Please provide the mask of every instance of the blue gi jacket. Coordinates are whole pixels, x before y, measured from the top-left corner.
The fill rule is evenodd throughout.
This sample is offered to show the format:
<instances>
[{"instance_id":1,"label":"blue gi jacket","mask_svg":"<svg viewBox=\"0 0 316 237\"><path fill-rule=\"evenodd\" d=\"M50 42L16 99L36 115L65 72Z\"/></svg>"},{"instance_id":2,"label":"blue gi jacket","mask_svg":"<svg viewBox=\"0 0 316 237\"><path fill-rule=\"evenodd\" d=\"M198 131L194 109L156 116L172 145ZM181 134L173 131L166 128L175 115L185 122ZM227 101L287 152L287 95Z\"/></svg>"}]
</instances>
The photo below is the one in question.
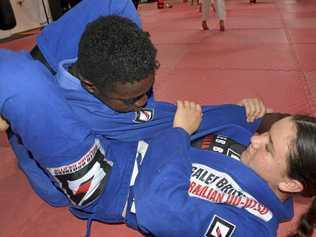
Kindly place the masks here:
<instances>
[{"instance_id":1,"label":"blue gi jacket","mask_svg":"<svg viewBox=\"0 0 316 237\"><path fill-rule=\"evenodd\" d=\"M141 28L141 21L131 0L83 0L70 10L64 14L61 18L56 21L51 23L45 27L41 33L37 38L37 44L45 58L51 67L56 71L59 62L65 59L77 57L77 54L80 38L85 29L86 25L101 16L112 15L117 15L128 18L134 22Z\"/></svg>"}]
</instances>

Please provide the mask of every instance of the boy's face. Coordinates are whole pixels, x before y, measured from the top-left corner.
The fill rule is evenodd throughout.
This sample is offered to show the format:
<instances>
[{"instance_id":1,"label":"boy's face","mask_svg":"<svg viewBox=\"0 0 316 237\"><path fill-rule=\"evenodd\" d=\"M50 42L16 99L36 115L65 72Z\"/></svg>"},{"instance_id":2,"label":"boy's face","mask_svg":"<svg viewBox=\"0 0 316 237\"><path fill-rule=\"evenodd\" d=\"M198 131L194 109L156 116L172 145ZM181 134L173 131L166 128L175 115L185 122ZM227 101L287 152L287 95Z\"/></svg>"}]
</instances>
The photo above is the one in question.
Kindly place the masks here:
<instances>
[{"instance_id":1,"label":"boy's face","mask_svg":"<svg viewBox=\"0 0 316 237\"><path fill-rule=\"evenodd\" d=\"M126 83L117 82L113 87L113 89L109 92L102 92L98 93L97 97L105 104L112 109L118 112L131 112L138 111L146 105L148 97L150 96L154 82L154 72L142 80L131 83L128 82Z\"/></svg>"}]
</instances>

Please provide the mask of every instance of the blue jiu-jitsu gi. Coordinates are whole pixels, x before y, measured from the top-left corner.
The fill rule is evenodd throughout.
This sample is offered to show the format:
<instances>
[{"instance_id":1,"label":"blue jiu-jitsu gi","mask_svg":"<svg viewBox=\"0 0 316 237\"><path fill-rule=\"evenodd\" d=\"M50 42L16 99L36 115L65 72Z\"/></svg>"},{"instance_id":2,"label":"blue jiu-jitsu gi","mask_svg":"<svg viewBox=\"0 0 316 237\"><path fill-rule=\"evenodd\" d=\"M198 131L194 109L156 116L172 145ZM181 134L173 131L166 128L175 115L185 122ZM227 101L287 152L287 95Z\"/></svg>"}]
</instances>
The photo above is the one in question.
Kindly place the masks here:
<instances>
[{"instance_id":1,"label":"blue jiu-jitsu gi","mask_svg":"<svg viewBox=\"0 0 316 237\"><path fill-rule=\"evenodd\" d=\"M137 143L122 145L118 150L114 144L110 146L109 142L101 137L100 139L77 120L56 84L50 72L41 64L33 60L25 60L30 55L21 53L10 59L11 52L1 50L0 62L5 58L7 63L0 63L0 71L6 75L5 81L0 77L0 114L9 121L12 132L19 135L18 138L28 150L32 151L32 157L21 156L20 163L28 162L27 158L38 165L34 166L27 166L24 172L31 181L33 189L46 200L55 197L54 203L73 206L73 212L83 218L92 218L102 214L102 219L108 221L122 221L122 214L116 214L125 202L128 191L129 183L119 185L121 180L128 180L132 172L123 173L129 170L128 166L132 166ZM105 202L103 211L99 214L96 209L97 199ZM34 167L44 172L50 183L38 177L38 172ZM113 200L106 189L110 189L110 194L118 198ZM36 69L29 74L30 67ZM116 161L117 157L121 159Z\"/></svg>"},{"instance_id":2,"label":"blue jiu-jitsu gi","mask_svg":"<svg viewBox=\"0 0 316 237\"><path fill-rule=\"evenodd\" d=\"M128 0L122 0L118 1L110 0L83 0L73 8L56 21L46 26L37 38L37 44L43 55L51 68L56 71L58 62L64 59L69 58L76 57L80 38L87 24L101 16L112 15L117 15L129 18L131 20L141 27L141 22L137 12L132 2ZM38 174L33 176L35 178L28 178L32 186L36 185L36 180L42 180L41 188L36 188L38 195L42 197L47 202L55 206L65 205L66 202L63 202L63 197L60 197L59 192L48 191L45 187L49 186L50 180L38 169L37 165L32 159L31 155L21 142L16 134L11 134L10 139L10 143L18 159L20 168L26 173L29 173ZM25 52L23 55L10 56L17 57L29 57ZM8 60L4 57L2 63ZM1 76L5 78L4 74Z\"/></svg>"},{"instance_id":3,"label":"blue jiu-jitsu gi","mask_svg":"<svg viewBox=\"0 0 316 237\"><path fill-rule=\"evenodd\" d=\"M0 114L10 121L12 130L18 134L26 147L32 151L34 160L52 182L76 216L90 220L94 219L106 222L120 222L125 221L130 225L157 236L241 236L274 236L278 223L292 216L292 201L281 203L266 183L251 170L236 160L213 152L198 150L190 147L190 137L181 129L167 129L153 140L127 143L110 142L102 137L97 136L80 121L75 116L71 107L66 101L60 88L56 86L48 71L38 63L31 60L19 60L15 57L13 61L7 61L5 69L0 63L0 72L6 72L14 66L17 70L7 74L6 80L0 80ZM254 127L227 125L220 123L223 121L214 119L208 132L222 134L222 130L233 130L234 139L245 145L254 131ZM27 76L30 68L38 68L31 75ZM41 77L47 73L47 81ZM49 193L51 185L46 189Z\"/></svg>"},{"instance_id":4,"label":"blue jiu-jitsu gi","mask_svg":"<svg viewBox=\"0 0 316 237\"><path fill-rule=\"evenodd\" d=\"M37 44L49 65L56 72L58 63L62 60L70 58L77 57L77 53L80 39L83 32L87 24L95 20L100 16L113 15L117 15L128 18L141 27L141 22L133 3L129 0L83 0L57 20L46 26L37 38Z\"/></svg>"},{"instance_id":5,"label":"blue jiu-jitsu gi","mask_svg":"<svg viewBox=\"0 0 316 237\"><path fill-rule=\"evenodd\" d=\"M50 72L40 63L33 60L28 52L17 52L1 49L0 52L0 73L1 75L0 80L1 108L0 113L5 117L10 117L17 120L20 118L19 112L14 112L24 109L26 110L41 101L36 99L34 89L33 91L34 95L27 93L27 87L34 87L33 78L47 80L48 84L56 84ZM38 165L29 150L24 144L24 140L21 140L21 134L18 134L12 123L10 130L8 132L8 136L10 144L17 158L18 164L21 169L25 174L34 191L45 201L54 206L60 206L67 205L68 201L52 184L51 180L49 178ZM15 110L9 109L11 110L6 111L6 105L7 105L14 101L15 97L17 101L14 105ZM45 119L44 117L33 117L33 121L29 121L29 123L36 123L38 120ZM48 86L43 87L39 84L38 91L50 90ZM55 106L58 111L58 103L52 102L51 106ZM29 135L32 135L32 131L29 131ZM55 117L54 111L51 116ZM29 126L27 123L23 126ZM32 61L32 65L28 63ZM26 99L29 95L30 99ZM33 100L29 102L29 104L27 100Z\"/></svg>"}]
</instances>

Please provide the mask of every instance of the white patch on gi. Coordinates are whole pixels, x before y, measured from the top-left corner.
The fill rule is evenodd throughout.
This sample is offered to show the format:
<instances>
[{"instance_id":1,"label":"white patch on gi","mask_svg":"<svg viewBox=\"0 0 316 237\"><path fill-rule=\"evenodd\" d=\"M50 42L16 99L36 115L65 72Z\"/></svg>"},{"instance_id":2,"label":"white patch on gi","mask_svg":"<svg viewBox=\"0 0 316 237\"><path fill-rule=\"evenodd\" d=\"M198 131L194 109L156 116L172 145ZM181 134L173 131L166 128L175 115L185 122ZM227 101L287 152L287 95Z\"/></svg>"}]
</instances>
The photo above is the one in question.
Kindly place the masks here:
<instances>
[{"instance_id":1,"label":"white patch on gi","mask_svg":"<svg viewBox=\"0 0 316 237\"><path fill-rule=\"evenodd\" d=\"M199 163L192 163L193 171L190 180L190 184L188 192L190 196L196 197L213 203L221 203L237 207L238 208L242 208L254 215L267 222L273 217L272 212L265 206L259 202L251 195L243 190L233 178L228 174Z\"/></svg>"},{"instance_id":2,"label":"white patch on gi","mask_svg":"<svg viewBox=\"0 0 316 237\"><path fill-rule=\"evenodd\" d=\"M148 149L149 145L149 144L142 140L138 142L138 145L135 160L131 178L130 183L130 187L132 187L135 183L136 178L139 172L139 167L140 167ZM135 201L133 200L130 210L131 213L136 214L136 210Z\"/></svg>"},{"instance_id":3,"label":"white patch on gi","mask_svg":"<svg viewBox=\"0 0 316 237\"><path fill-rule=\"evenodd\" d=\"M82 203L88 199L96 190L99 186L102 180L105 176L106 174L102 168L101 167L99 162L96 162L90 170L84 176L79 179L72 181L67 180L69 188L72 190L74 196L75 195L81 191L86 193L85 194L81 201L80 201L78 205L82 205Z\"/></svg>"},{"instance_id":4,"label":"white patch on gi","mask_svg":"<svg viewBox=\"0 0 316 237\"><path fill-rule=\"evenodd\" d=\"M98 139L96 139L95 142L86 154L78 160L70 164L68 164L58 167L46 168L55 179L58 183L60 187L67 196L70 201L75 205L82 206L90 203L94 201L102 192L107 179L107 176L110 172L113 165L113 162L107 160L104 155L104 151L102 148Z\"/></svg>"},{"instance_id":5,"label":"white patch on gi","mask_svg":"<svg viewBox=\"0 0 316 237\"><path fill-rule=\"evenodd\" d=\"M135 113L135 117L134 122L139 123L147 122L152 120L154 117L154 109L146 108L142 108L142 109L136 112Z\"/></svg>"},{"instance_id":6,"label":"white patch on gi","mask_svg":"<svg viewBox=\"0 0 316 237\"><path fill-rule=\"evenodd\" d=\"M222 218L217 216L215 214L210 224L208 229L204 235L204 237L231 237L235 229L235 225Z\"/></svg>"}]
</instances>

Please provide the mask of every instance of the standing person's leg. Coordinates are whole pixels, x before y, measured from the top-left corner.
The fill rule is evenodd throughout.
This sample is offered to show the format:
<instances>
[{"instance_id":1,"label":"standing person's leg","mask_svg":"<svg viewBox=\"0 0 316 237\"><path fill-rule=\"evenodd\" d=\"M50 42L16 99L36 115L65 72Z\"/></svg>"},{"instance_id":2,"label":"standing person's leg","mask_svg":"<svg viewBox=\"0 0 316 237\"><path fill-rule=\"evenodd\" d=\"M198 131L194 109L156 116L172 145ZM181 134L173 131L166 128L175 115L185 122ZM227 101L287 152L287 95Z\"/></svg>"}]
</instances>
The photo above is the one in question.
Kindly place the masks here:
<instances>
[{"instance_id":1,"label":"standing person's leg","mask_svg":"<svg viewBox=\"0 0 316 237\"><path fill-rule=\"evenodd\" d=\"M209 16L211 0L203 0L201 1L202 7L202 29L205 30L209 30L207 23L208 18L209 20Z\"/></svg>"},{"instance_id":2,"label":"standing person's leg","mask_svg":"<svg viewBox=\"0 0 316 237\"><path fill-rule=\"evenodd\" d=\"M202 2L201 1L203 0L199 1L201 0L197 0L197 10L198 12L202 12Z\"/></svg>"},{"instance_id":3,"label":"standing person's leg","mask_svg":"<svg viewBox=\"0 0 316 237\"><path fill-rule=\"evenodd\" d=\"M211 4L210 4L212 9L214 12L215 14L216 12L216 8L214 2L214 0L211 0Z\"/></svg>"},{"instance_id":4,"label":"standing person's leg","mask_svg":"<svg viewBox=\"0 0 316 237\"><path fill-rule=\"evenodd\" d=\"M225 28L224 21L226 17L226 11L225 4L225 0L216 0L216 10L217 16L219 20L220 31L225 31Z\"/></svg>"},{"instance_id":5,"label":"standing person's leg","mask_svg":"<svg viewBox=\"0 0 316 237\"><path fill-rule=\"evenodd\" d=\"M166 8L172 8L174 6L172 4L167 1L166 0L166 5L165 3Z\"/></svg>"}]
</instances>

